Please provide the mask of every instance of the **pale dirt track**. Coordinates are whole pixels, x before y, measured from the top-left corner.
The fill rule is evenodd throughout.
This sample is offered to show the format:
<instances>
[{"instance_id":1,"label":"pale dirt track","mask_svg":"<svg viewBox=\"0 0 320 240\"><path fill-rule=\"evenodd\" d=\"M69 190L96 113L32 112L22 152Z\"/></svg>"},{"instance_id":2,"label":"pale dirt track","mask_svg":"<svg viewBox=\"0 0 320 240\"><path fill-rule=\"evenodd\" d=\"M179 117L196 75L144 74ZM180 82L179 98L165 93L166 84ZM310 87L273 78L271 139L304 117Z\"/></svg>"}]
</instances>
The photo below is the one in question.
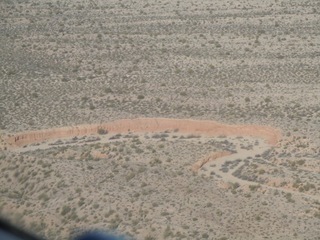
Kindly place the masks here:
<instances>
[{"instance_id":1,"label":"pale dirt track","mask_svg":"<svg viewBox=\"0 0 320 240\"><path fill-rule=\"evenodd\" d=\"M148 132L179 131L179 133L194 134L200 134L208 136L218 136L222 135L227 136L247 136L261 138L265 140L272 145L276 145L281 138L281 134L280 130L268 126L250 125L229 125L211 121L207 121L183 119L150 118L149 118L140 118L136 119L124 119L106 123L57 128L42 130L16 133L4 139L9 147L20 147L25 145L49 140L94 134L97 134L99 128L106 129L109 133Z\"/></svg>"}]
</instances>

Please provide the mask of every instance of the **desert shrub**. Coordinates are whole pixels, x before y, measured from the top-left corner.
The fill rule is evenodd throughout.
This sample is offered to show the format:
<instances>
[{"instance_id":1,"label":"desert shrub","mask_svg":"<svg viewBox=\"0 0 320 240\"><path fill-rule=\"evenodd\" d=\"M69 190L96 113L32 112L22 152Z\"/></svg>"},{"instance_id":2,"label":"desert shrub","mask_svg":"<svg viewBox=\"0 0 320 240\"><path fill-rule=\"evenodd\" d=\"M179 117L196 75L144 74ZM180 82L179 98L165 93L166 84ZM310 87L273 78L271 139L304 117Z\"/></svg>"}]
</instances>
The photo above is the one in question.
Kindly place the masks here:
<instances>
[{"instance_id":1,"label":"desert shrub","mask_svg":"<svg viewBox=\"0 0 320 240\"><path fill-rule=\"evenodd\" d=\"M95 108L95 106L91 103L89 107L90 110L94 110Z\"/></svg>"},{"instance_id":2,"label":"desert shrub","mask_svg":"<svg viewBox=\"0 0 320 240\"><path fill-rule=\"evenodd\" d=\"M109 132L107 130L102 128L98 128L97 133L101 135L107 134Z\"/></svg>"},{"instance_id":3,"label":"desert shrub","mask_svg":"<svg viewBox=\"0 0 320 240\"><path fill-rule=\"evenodd\" d=\"M71 211L71 208L70 207L65 205L66 206L63 206L61 213L62 216L64 216Z\"/></svg>"},{"instance_id":4,"label":"desert shrub","mask_svg":"<svg viewBox=\"0 0 320 240\"><path fill-rule=\"evenodd\" d=\"M255 191L261 186L257 185L249 185L250 192L251 191Z\"/></svg>"},{"instance_id":5,"label":"desert shrub","mask_svg":"<svg viewBox=\"0 0 320 240\"><path fill-rule=\"evenodd\" d=\"M186 138L190 139L195 138L199 138L202 136L191 134L186 137Z\"/></svg>"},{"instance_id":6,"label":"desert shrub","mask_svg":"<svg viewBox=\"0 0 320 240\"><path fill-rule=\"evenodd\" d=\"M303 165L305 162L305 160L302 160L302 159L295 162L299 165Z\"/></svg>"},{"instance_id":7,"label":"desert shrub","mask_svg":"<svg viewBox=\"0 0 320 240\"><path fill-rule=\"evenodd\" d=\"M126 177L126 181L130 181L131 179L135 177L135 173L131 172L127 174Z\"/></svg>"},{"instance_id":8,"label":"desert shrub","mask_svg":"<svg viewBox=\"0 0 320 240\"><path fill-rule=\"evenodd\" d=\"M163 236L165 239L173 235L173 234L169 226L167 226L163 234Z\"/></svg>"},{"instance_id":9,"label":"desert shrub","mask_svg":"<svg viewBox=\"0 0 320 240\"><path fill-rule=\"evenodd\" d=\"M203 233L205 234L202 234L202 238L205 239L209 238L209 235L207 233Z\"/></svg>"},{"instance_id":10,"label":"desert shrub","mask_svg":"<svg viewBox=\"0 0 320 240\"><path fill-rule=\"evenodd\" d=\"M236 182L232 184L232 189L236 189L240 187L240 184L237 182Z\"/></svg>"},{"instance_id":11,"label":"desert shrub","mask_svg":"<svg viewBox=\"0 0 320 240\"><path fill-rule=\"evenodd\" d=\"M99 204L97 203L96 202L93 206L94 209L98 209L99 208Z\"/></svg>"},{"instance_id":12,"label":"desert shrub","mask_svg":"<svg viewBox=\"0 0 320 240\"><path fill-rule=\"evenodd\" d=\"M105 89L105 93L113 93L112 89L109 87Z\"/></svg>"},{"instance_id":13,"label":"desert shrub","mask_svg":"<svg viewBox=\"0 0 320 240\"><path fill-rule=\"evenodd\" d=\"M315 214L314 212L314 217L318 218L319 220L320 218L320 212L316 212Z\"/></svg>"},{"instance_id":14,"label":"desert shrub","mask_svg":"<svg viewBox=\"0 0 320 240\"><path fill-rule=\"evenodd\" d=\"M39 195L38 199L41 200L45 202L49 200L50 199L48 195L45 193L41 193L43 194Z\"/></svg>"},{"instance_id":15,"label":"desert shrub","mask_svg":"<svg viewBox=\"0 0 320 240\"><path fill-rule=\"evenodd\" d=\"M85 199L83 198L81 198L78 203L78 205L79 207L85 204Z\"/></svg>"},{"instance_id":16,"label":"desert shrub","mask_svg":"<svg viewBox=\"0 0 320 240\"><path fill-rule=\"evenodd\" d=\"M294 203L295 202L292 198L292 194L290 193L286 193L285 198L286 196L287 201L290 203Z\"/></svg>"},{"instance_id":17,"label":"desert shrub","mask_svg":"<svg viewBox=\"0 0 320 240\"><path fill-rule=\"evenodd\" d=\"M156 238L152 236L149 235L144 238L146 240L155 240Z\"/></svg>"}]
</instances>

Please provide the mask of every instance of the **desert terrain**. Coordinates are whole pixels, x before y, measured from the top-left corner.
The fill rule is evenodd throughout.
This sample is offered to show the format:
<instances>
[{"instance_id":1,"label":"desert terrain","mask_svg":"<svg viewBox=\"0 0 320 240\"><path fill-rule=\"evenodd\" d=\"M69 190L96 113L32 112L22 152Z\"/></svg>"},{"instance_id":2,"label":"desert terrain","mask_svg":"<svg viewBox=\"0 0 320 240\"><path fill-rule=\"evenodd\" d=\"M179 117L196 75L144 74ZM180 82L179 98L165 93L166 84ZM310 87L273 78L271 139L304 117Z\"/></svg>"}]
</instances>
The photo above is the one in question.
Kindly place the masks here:
<instances>
[{"instance_id":1,"label":"desert terrain","mask_svg":"<svg viewBox=\"0 0 320 240\"><path fill-rule=\"evenodd\" d=\"M47 239L69 239L89 229L102 229L133 239L207 239L220 240L243 239L320 239L320 3L316 0L256 0L230 1L206 0L202 1L120 0L49 0L1 0L0 8L0 217Z\"/></svg>"}]
</instances>

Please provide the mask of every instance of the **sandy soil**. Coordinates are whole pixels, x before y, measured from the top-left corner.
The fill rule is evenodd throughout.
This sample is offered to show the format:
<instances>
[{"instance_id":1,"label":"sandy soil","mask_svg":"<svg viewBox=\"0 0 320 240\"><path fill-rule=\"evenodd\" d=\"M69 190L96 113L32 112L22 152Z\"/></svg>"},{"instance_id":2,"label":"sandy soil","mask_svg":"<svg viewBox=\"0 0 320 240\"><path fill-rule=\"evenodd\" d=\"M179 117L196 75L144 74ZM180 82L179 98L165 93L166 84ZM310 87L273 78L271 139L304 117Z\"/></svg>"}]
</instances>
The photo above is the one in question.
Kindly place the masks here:
<instances>
[{"instance_id":1,"label":"sandy soil","mask_svg":"<svg viewBox=\"0 0 320 240\"><path fill-rule=\"evenodd\" d=\"M250 125L229 125L220 123L213 121L203 121L197 120L177 119L155 118L140 118L136 119L124 119L102 124L82 125L71 127L67 127L25 132L14 134L5 138L5 142L11 147L18 147L29 144L55 139L94 134L98 134L98 129L104 129L111 133L140 132L151 132L174 131L179 131L180 133L195 134L202 134L208 136L218 136L222 135L227 136L246 136L262 138L272 145L276 145L281 138L281 134L280 130L268 126Z\"/></svg>"}]
</instances>

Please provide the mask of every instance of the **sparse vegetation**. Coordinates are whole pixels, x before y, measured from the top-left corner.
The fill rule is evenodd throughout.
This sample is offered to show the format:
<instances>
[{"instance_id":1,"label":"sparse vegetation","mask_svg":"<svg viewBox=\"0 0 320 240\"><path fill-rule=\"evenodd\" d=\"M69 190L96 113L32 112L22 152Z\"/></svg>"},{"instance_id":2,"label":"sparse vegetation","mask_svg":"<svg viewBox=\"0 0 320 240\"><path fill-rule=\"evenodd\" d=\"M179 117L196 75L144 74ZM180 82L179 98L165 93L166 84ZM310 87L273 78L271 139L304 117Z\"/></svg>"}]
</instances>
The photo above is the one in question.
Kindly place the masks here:
<instances>
[{"instance_id":1,"label":"sparse vegetation","mask_svg":"<svg viewBox=\"0 0 320 240\"><path fill-rule=\"evenodd\" d=\"M93 228L100 227L127 234L134 239L289 239L317 239L319 222L319 146L320 142L319 49L318 1L314 0L288 1L188 1L53 1L17 1L5 0L0 3L1 36L0 41L0 173L0 215L25 228L30 229L48 239L65 239L72 233L81 232L83 227ZM130 126L118 134L111 128L100 127L81 135L26 144L13 151L6 141L7 135L31 130L71 126L102 123L137 117L144 117L205 119L237 124L269 125L282 131L282 139L273 148L259 139L253 139L257 131L253 131L247 136L222 135L216 138L210 138L195 131L189 134L183 126L159 132L135 133ZM216 159L210 158L212 152L228 152L232 155ZM190 167L202 157L206 158L197 171L190 171Z\"/></svg>"}]
</instances>

